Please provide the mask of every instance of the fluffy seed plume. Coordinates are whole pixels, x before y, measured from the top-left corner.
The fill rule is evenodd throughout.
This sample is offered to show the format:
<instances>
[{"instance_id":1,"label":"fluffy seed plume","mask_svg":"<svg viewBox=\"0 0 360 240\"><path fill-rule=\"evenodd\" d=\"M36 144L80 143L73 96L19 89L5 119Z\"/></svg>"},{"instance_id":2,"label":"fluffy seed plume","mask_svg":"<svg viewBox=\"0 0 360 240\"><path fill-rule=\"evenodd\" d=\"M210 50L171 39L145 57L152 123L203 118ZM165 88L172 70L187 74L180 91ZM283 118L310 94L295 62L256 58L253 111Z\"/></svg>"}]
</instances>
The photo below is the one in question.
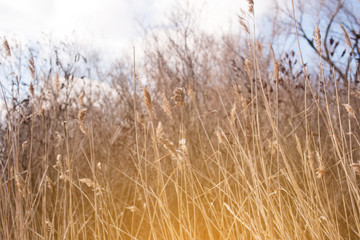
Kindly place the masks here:
<instances>
[{"instance_id":1,"label":"fluffy seed plume","mask_svg":"<svg viewBox=\"0 0 360 240\"><path fill-rule=\"evenodd\" d=\"M316 151L316 155L318 162L319 166L316 172L316 177L319 179L323 176L325 172L325 168L322 161L321 157L318 151Z\"/></svg>"},{"instance_id":2,"label":"fluffy seed plume","mask_svg":"<svg viewBox=\"0 0 360 240\"><path fill-rule=\"evenodd\" d=\"M360 98L360 91L356 90L354 91L352 91L351 94L352 95L358 98L359 100Z\"/></svg>"},{"instance_id":3,"label":"fluffy seed plume","mask_svg":"<svg viewBox=\"0 0 360 240\"><path fill-rule=\"evenodd\" d=\"M195 101L196 100L194 91L191 86L192 85L188 84L188 94L192 101Z\"/></svg>"},{"instance_id":4,"label":"fluffy seed plume","mask_svg":"<svg viewBox=\"0 0 360 240\"><path fill-rule=\"evenodd\" d=\"M355 118L355 113L352 107L350 106L352 105L347 104L343 104L343 105L348 113L350 117Z\"/></svg>"},{"instance_id":5,"label":"fluffy seed plume","mask_svg":"<svg viewBox=\"0 0 360 240\"><path fill-rule=\"evenodd\" d=\"M252 0L248 0L248 6L249 4L248 8L249 7L248 9L249 13L254 14L254 1Z\"/></svg>"},{"instance_id":6,"label":"fluffy seed plume","mask_svg":"<svg viewBox=\"0 0 360 240\"><path fill-rule=\"evenodd\" d=\"M301 145L300 140L297 135L298 134L295 134L296 146L296 148L298 152L302 157L303 153Z\"/></svg>"},{"instance_id":7,"label":"fluffy seed plume","mask_svg":"<svg viewBox=\"0 0 360 240\"><path fill-rule=\"evenodd\" d=\"M216 135L218 139L219 144L224 144L228 143L228 140L223 130L219 127L218 128L216 131Z\"/></svg>"},{"instance_id":8,"label":"fluffy seed plume","mask_svg":"<svg viewBox=\"0 0 360 240\"><path fill-rule=\"evenodd\" d=\"M322 51L321 50L321 36L319 28L317 24L315 23L314 37L313 37L315 42L315 46L318 52Z\"/></svg>"},{"instance_id":9,"label":"fluffy seed plume","mask_svg":"<svg viewBox=\"0 0 360 240\"><path fill-rule=\"evenodd\" d=\"M91 188L91 187L95 187L96 184L90 179L88 178L81 178L80 180L79 178L79 182L86 184L87 186Z\"/></svg>"},{"instance_id":10,"label":"fluffy seed plume","mask_svg":"<svg viewBox=\"0 0 360 240\"><path fill-rule=\"evenodd\" d=\"M356 163L350 164L351 168L352 167L356 174L360 175L360 161L359 161Z\"/></svg>"},{"instance_id":11,"label":"fluffy seed plume","mask_svg":"<svg viewBox=\"0 0 360 240\"><path fill-rule=\"evenodd\" d=\"M245 18L240 15L238 15L238 21L239 23L243 28L248 35L250 34L249 29L246 22Z\"/></svg>"},{"instance_id":12,"label":"fluffy seed plume","mask_svg":"<svg viewBox=\"0 0 360 240\"><path fill-rule=\"evenodd\" d=\"M251 61L247 58L246 57L245 63L246 71L248 76L250 80L253 78L252 73L252 66Z\"/></svg>"},{"instance_id":13,"label":"fluffy seed plume","mask_svg":"<svg viewBox=\"0 0 360 240\"><path fill-rule=\"evenodd\" d=\"M273 66L273 72L276 82L278 82L279 78L279 69L280 69L278 61L276 60L274 52L271 43L270 45L270 49L272 54Z\"/></svg>"},{"instance_id":14,"label":"fluffy seed plume","mask_svg":"<svg viewBox=\"0 0 360 240\"><path fill-rule=\"evenodd\" d=\"M168 99L166 96L165 92L163 92L162 95L163 97L162 102L162 106L161 106L163 110L171 120L174 123L173 115L172 112L169 100Z\"/></svg>"},{"instance_id":15,"label":"fluffy seed plume","mask_svg":"<svg viewBox=\"0 0 360 240\"><path fill-rule=\"evenodd\" d=\"M166 149L172 154L175 156L177 156L177 153L173 142L169 141L168 139L160 138L159 141L163 146Z\"/></svg>"},{"instance_id":16,"label":"fluffy seed plume","mask_svg":"<svg viewBox=\"0 0 360 240\"><path fill-rule=\"evenodd\" d=\"M256 47L257 51L261 56L262 52L262 46L260 42L258 41L256 41Z\"/></svg>"},{"instance_id":17,"label":"fluffy seed plume","mask_svg":"<svg viewBox=\"0 0 360 240\"><path fill-rule=\"evenodd\" d=\"M53 192L53 188L54 184L50 177L48 176L46 176L46 180L47 186L51 192Z\"/></svg>"},{"instance_id":18,"label":"fluffy seed plume","mask_svg":"<svg viewBox=\"0 0 360 240\"><path fill-rule=\"evenodd\" d=\"M17 190L24 198L26 195L29 191L28 187L25 181L20 174L16 174L15 177L15 184L17 188Z\"/></svg>"},{"instance_id":19,"label":"fluffy seed plume","mask_svg":"<svg viewBox=\"0 0 360 240\"><path fill-rule=\"evenodd\" d=\"M235 102L234 105L231 111L230 118L230 122L232 127L233 126L234 128L236 121L236 114L237 106Z\"/></svg>"},{"instance_id":20,"label":"fluffy seed plume","mask_svg":"<svg viewBox=\"0 0 360 240\"><path fill-rule=\"evenodd\" d=\"M78 114L78 119L81 123L83 121L87 114L87 109L81 109Z\"/></svg>"},{"instance_id":21,"label":"fluffy seed plume","mask_svg":"<svg viewBox=\"0 0 360 240\"><path fill-rule=\"evenodd\" d=\"M163 123L159 122L157 127L156 130L156 137L158 138L162 138L164 134L162 124Z\"/></svg>"},{"instance_id":22,"label":"fluffy seed plume","mask_svg":"<svg viewBox=\"0 0 360 240\"><path fill-rule=\"evenodd\" d=\"M87 109L83 108L85 109L81 109L78 114L78 121L80 130L86 135L88 135L88 131L84 124L84 122L83 122L87 114Z\"/></svg>"},{"instance_id":23,"label":"fluffy seed plume","mask_svg":"<svg viewBox=\"0 0 360 240\"><path fill-rule=\"evenodd\" d=\"M24 141L22 144L22 154L20 155L23 155L28 145L28 141Z\"/></svg>"},{"instance_id":24,"label":"fluffy seed plume","mask_svg":"<svg viewBox=\"0 0 360 240\"><path fill-rule=\"evenodd\" d=\"M35 65L34 58L32 52L30 52L30 57L28 65L28 67L30 71L32 78L33 79L35 80Z\"/></svg>"},{"instance_id":25,"label":"fluffy seed plume","mask_svg":"<svg viewBox=\"0 0 360 240\"><path fill-rule=\"evenodd\" d=\"M83 101L85 94L83 90L80 95L78 101L79 99L79 103L80 107L83 105Z\"/></svg>"},{"instance_id":26,"label":"fluffy seed plume","mask_svg":"<svg viewBox=\"0 0 360 240\"><path fill-rule=\"evenodd\" d=\"M174 96L170 99L174 100L177 106L182 107L184 102L185 96L185 92L184 88L177 87L174 91Z\"/></svg>"},{"instance_id":27,"label":"fluffy seed plume","mask_svg":"<svg viewBox=\"0 0 360 240\"><path fill-rule=\"evenodd\" d=\"M153 111L152 110L152 105L151 98L150 94L148 90L144 85L143 87L144 97L144 101L147 108L151 116L152 116Z\"/></svg>"},{"instance_id":28,"label":"fluffy seed plume","mask_svg":"<svg viewBox=\"0 0 360 240\"><path fill-rule=\"evenodd\" d=\"M7 56L11 56L11 50L8 42L6 38L4 38L3 43L3 45L6 51L7 55Z\"/></svg>"},{"instance_id":29,"label":"fluffy seed plume","mask_svg":"<svg viewBox=\"0 0 360 240\"><path fill-rule=\"evenodd\" d=\"M106 190L97 183L88 178L82 178L80 179L79 180L80 183L84 183L86 185L90 188L92 188L92 192L93 191L97 194L95 195L99 195L104 191Z\"/></svg>"},{"instance_id":30,"label":"fluffy seed plume","mask_svg":"<svg viewBox=\"0 0 360 240\"><path fill-rule=\"evenodd\" d=\"M186 142L186 140L187 139L183 138L179 140L179 147L180 151L184 154L188 154L188 150Z\"/></svg>"},{"instance_id":31,"label":"fluffy seed plume","mask_svg":"<svg viewBox=\"0 0 360 240\"><path fill-rule=\"evenodd\" d=\"M315 169L314 166L315 165L314 162L313 153L312 152L308 150L307 153L307 158L310 164L311 169L314 170ZM309 147L308 148L309 150Z\"/></svg>"},{"instance_id":32,"label":"fluffy seed plume","mask_svg":"<svg viewBox=\"0 0 360 240\"><path fill-rule=\"evenodd\" d=\"M136 206L130 206L125 208L127 209L131 212L133 213L134 212L137 210Z\"/></svg>"},{"instance_id":33,"label":"fluffy seed plume","mask_svg":"<svg viewBox=\"0 0 360 240\"><path fill-rule=\"evenodd\" d=\"M346 43L350 49L351 51L352 49L352 45L348 34L346 30L342 24L339 24L344 34Z\"/></svg>"},{"instance_id":34,"label":"fluffy seed plume","mask_svg":"<svg viewBox=\"0 0 360 240\"><path fill-rule=\"evenodd\" d=\"M30 82L29 90L31 95L34 96L34 87L32 82Z\"/></svg>"}]
</instances>

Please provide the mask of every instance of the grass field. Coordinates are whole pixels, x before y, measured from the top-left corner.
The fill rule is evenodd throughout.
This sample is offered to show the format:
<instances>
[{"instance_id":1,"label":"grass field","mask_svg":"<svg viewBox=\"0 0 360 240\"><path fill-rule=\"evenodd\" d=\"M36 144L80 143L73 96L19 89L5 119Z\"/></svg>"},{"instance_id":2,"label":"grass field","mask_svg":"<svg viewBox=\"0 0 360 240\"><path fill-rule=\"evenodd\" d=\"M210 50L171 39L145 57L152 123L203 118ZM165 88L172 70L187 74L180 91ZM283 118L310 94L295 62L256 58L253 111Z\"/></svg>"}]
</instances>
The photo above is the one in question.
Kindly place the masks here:
<instances>
[{"instance_id":1,"label":"grass field","mask_svg":"<svg viewBox=\"0 0 360 240\"><path fill-rule=\"evenodd\" d=\"M6 73L12 85L1 84L3 108L7 116L1 127L0 148L0 239L262 239L360 239L360 204L359 177L360 171L359 90L351 72L359 69L350 69L348 78L343 79L338 75L334 66L330 66L314 53L313 71L308 70L301 61L301 55L290 51L279 57L269 44L262 42L249 34L246 41L233 36L225 36L217 42L210 36L185 31L158 42L153 39L145 54L144 64L137 64L135 58L117 62L108 72L98 73L107 85L89 86L92 82L80 77L81 68L95 68L89 59L69 50L62 53L73 60L68 65L57 52L47 60L54 62L47 70L31 55L25 59L30 82L23 87L16 63L16 45L3 38L3 60L10 64L12 70ZM353 42L343 25L339 47L351 48ZM317 51L322 52L322 34L316 24L314 37ZM239 24L250 32L252 25L242 16ZM254 13L250 2L249 14Z\"/></svg>"}]
</instances>

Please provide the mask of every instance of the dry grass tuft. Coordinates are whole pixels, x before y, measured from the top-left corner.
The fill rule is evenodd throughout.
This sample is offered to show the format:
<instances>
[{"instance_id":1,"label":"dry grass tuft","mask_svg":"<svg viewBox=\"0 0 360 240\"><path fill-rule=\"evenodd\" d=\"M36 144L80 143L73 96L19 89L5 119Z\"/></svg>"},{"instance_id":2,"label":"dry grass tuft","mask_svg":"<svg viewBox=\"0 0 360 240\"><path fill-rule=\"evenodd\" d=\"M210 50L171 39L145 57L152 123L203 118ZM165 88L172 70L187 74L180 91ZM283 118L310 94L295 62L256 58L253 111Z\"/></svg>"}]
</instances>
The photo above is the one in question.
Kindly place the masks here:
<instances>
[{"instance_id":1,"label":"dry grass tuft","mask_svg":"<svg viewBox=\"0 0 360 240\"><path fill-rule=\"evenodd\" d=\"M0 89L5 107L4 124L0 123L0 239L175 239L265 239L358 239L360 234L360 218L358 206L360 199L359 181L360 169L360 130L356 116L359 106L355 64L357 49L349 56L342 58L335 48L341 49L341 41L333 38L328 44L322 43L319 27L315 24L314 41L308 37L314 56L329 54L329 58L318 64L316 57L308 68L295 51L275 52L271 45L261 45L268 40L250 36L248 28L254 16L254 1L248 0L249 9L241 14L239 21L248 34L214 37L192 29L191 18L175 18L186 21L174 24L175 30L164 37L152 39L145 53L144 65L138 64L137 76L132 65L117 62L108 70L92 71L103 65L94 59L81 61L83 53L64 52L69 45L62 45L46 60L54 66L38 66L44 57L28 52L21 58L16 43L11 48L5 37L3 44L4 52L0 66L9 86L0 81ZM349 68L347 83L335 68L338 61L345 64L341 69ZM90 79L105 79L99 88L76 77L84 75ZM16 69L15 59L24 59L22 69ZM349 29L352 43L356 44L356 35ZM138 79L148 79L146 87ZM164 94L174 91L171 99ZM139 94L143 94L144 103L138 99ZM275 31L273 43L277 46Z\"/></svg>"}]
</instances>

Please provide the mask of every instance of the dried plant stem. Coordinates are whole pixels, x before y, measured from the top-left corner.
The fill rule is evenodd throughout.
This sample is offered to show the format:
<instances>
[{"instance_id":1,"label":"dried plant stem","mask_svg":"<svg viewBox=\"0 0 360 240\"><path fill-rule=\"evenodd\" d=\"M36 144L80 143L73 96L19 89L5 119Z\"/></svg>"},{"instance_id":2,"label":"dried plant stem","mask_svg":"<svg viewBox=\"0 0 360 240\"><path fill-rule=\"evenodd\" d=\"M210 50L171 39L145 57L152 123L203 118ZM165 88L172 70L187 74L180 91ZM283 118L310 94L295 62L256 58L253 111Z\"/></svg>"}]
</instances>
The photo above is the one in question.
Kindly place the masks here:
<instances>
[{"instance_id":1,"label":"dried plant stem","mask_svg":"<svg viewBox=\"0 0 360 240\"><path fill-rule=\"evenodd\" d=\"M135 134L135 140L136 150L138 161L139 163L140 161L140 154L138 136L138 132L137 117L138 113L137 112L137 107L136 88L136 73L135 50L135 45L133 48L133 90L134 88L133 97L134 118Z\"/></svg>"}]
</instances>

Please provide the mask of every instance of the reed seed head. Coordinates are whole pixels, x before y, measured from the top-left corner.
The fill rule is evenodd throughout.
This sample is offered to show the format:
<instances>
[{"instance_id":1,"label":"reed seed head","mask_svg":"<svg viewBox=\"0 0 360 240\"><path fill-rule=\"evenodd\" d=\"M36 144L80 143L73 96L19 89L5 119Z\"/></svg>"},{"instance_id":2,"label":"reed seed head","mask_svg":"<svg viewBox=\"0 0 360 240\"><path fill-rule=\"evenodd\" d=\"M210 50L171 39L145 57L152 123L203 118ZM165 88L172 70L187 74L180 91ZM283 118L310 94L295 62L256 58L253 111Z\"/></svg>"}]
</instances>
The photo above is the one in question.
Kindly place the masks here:
<instances>
[{"instance_id":1,"label":"reed seed head","mask_svg":"<svg viewBox=\"0 0 360 240\"><path fill-rule=\"evenodd\" d=\"M174 100L177 106L182 107L184 103L185 97L185 93L186 93L184 89L185 88L178 87L174 90L173 94L175 95L170 99Z\"/></svg>"},{"instance_id":2,"label":"reed seed head","mask_svg":"<svg viewBox=\"0 0 360 240\"><path fill-rule=\"evenodd\" d=\"M163 137L164 134L162 124L163 123L159 122L157 127L156 130L156 136L158 139Z\"/></svg>"},{"instance_id":3,"label":"reed seed head","mask_svg":"<svg viewBox=\"0 0 360 240\"><path fill-rule=\"evenodd\" d=\"M85 109L81 109L78 114L78 118L79 128L85 135L88 135L88 131L83 122L87 114L87 109L83 108Z\"/></svg>"},{"instance_id":4,"label":"reed seed head","mask_svg":"<svg viewBox=\"0 0 360 240\"><path fill-rule=\"evenodd\" d=\"M31 95L34 96L34 87L32 82L30 82L29 90Z\"/></svg>"},{"instance_id":5,"label":"reed seed head","mask_svg":"<svg viewBox=\"0 0 360 240\"><path fill-rule=\"evenodd\" d=\"M250 80L253 78L252 71L252 66L251 61L247 58L246 57L245 63L246 71L248 76Z\"/></svg>"},{"instance_id":6,"label":"reed seed head","mask_svg":"<svg viewBox=\"0 0 360 240\"><path fill-rule=\"evenodd\" d=\"M271 43L270 44L270 48L272 56L273 64L273 74L276 81L277 84L279 80L279 71L280 67L279 63L276 59L275 56Z\"/></svg>"},{"instance_id":7,"label":"reed seed head","mask_svg":"<svg viewBox=\"0 0 360 240\"><path fill-rule=\"evenodd\" d=\"M314 36L315 46L318 52L322 51L321 50L321 36L319 28L317 24L315 22L315 27Z\"/></svg>"},{"instance_id":8,"label":"reed seed head","mask_svg":"<svg viewBox=\"0 0 360 240\"><path fill-rule=\"evenodd\" d=\"M319 179L324 175L325 171L325 167L324 167L322 159L319 152L317 151L316 150L316 155L318 162L319 167L318 168L316 172L316 177Z\"/></svg>"},{"instance_id":9,"label":"reed seed head","mask_svg":"<svg viewBox=\"0 0 360 240\"><path fill-rule=\"evenodd\" d=\"M144 85L143 87L144 97L144 101L147 108L151 116L152 116L153 112L152 107L152 103L150 94L148 90Z\"/></svg>"},{"instance_id":10,"label":"reed seed head","mask_svg":"<svg viewBox=\"0 0 360 240\"><path fill-rule=\"evenodd\" d=\"M243 28L248 35L250 34L249 29L246 22L245 18L240 15L238 15L238 21L239 23Z\"/></svg>"},{"instance_id":11,"label":"reed seed head","mask_svg":"<svg viewBox=\"0 0 360 240\"><path fill-rule=\"evenodd\" d=\"M350 164L351 168L352 167L356 174L360 175L360 161L359 161L356 163Z\"/></svg>"},{"instance_id":12,"label":"reed seed head","mask_svg":"<svg viewBox=\"0 0 360 240\"><path fill-rule=\"evenodd\" d=\"M169 100L168 99L166 96L165 92L163 92L162 94L163 98L162 101L162 106L161 106L163 110L170 119L171 119L172 123L174 123L173 115L172 112Z\"/></svg>"},{"instance_id":13,"label":"reed seed head","mask_svg":"<svg viewBox=\"0 0 360 240\"><path fill-rule=\"evenodd\" d=\"M83 101L85 94L83 89L79 97L79 102L80 108L83 104Z\"/></svg>"},{"instance_id":14,"label":"reed seed head","mask_svg":"<svg viewBox=\"0 0 360 240\"><path fill-rule=\"evenodd\" d=\"M349 35L348 34L346 30L342 24L339 24L344 34L346 43L350 49L351 50L352 50L352 46Z\"/></svg>"},{"instance_id":15,"label":"reed seed head","mask_svg":"<svg viewBox=\"0 0 360 240\"><path fill-rule=\"evenodd\" d=\"M85 109L81 109L78 114L78 119L81 123L83 121L87 114L87 109L83 108Z\"/></svg>"},{"instance_id":16,"label":"reed seed head","mask_svg":"<svg viewBox=\"0 0 360 240\"><path fill-rule=\"evenodd\" d=\"M7 56L11 56L11 50L8 42L6 38L4 38L3 43L3 45L6 51L7 55Z\"/></svg>"},{"instance_id":17,"label":"reed seed head","mask_svg":"<svg viewBox=\"0 0 360 240\"><path fill-rule=\"evenodd\" d=\"M254 1L252 0L248 0L248 9L249 13L254 14Z\"/></svg>"},{"instance_id":18,"label":"reed seed head","mask_svg":"<svg viewBox=\"0 0 360 240\"><path fill-rule=\"evenodd\" d=\"M355 113L352 107L350 106L352 105L347 104L343 104L343 105L348 113L350 117L355 118Z\"/></svg>"},{"instance_id":19,"label":"reed seed head","mask_svg":"<svg viewBox=\"0 0 360 240\"><path fill-rule=\"evenodd\" d=\"M28 145L28 141L24 141L22 144L22 151L21 155L23 155Z\"/></svg>"},{"instance_id":20,"label":"reed seed head","mask_svg":"<svg viewBox=\"0 0 360 240\"><path fill-rule=\"evenodd\" d=\"M34 58L32 52L30 52L30 57L28 65L28 67L30 71L32 78L33 79L35 80L35 65Z\"/></svg>"}]
</instances>

